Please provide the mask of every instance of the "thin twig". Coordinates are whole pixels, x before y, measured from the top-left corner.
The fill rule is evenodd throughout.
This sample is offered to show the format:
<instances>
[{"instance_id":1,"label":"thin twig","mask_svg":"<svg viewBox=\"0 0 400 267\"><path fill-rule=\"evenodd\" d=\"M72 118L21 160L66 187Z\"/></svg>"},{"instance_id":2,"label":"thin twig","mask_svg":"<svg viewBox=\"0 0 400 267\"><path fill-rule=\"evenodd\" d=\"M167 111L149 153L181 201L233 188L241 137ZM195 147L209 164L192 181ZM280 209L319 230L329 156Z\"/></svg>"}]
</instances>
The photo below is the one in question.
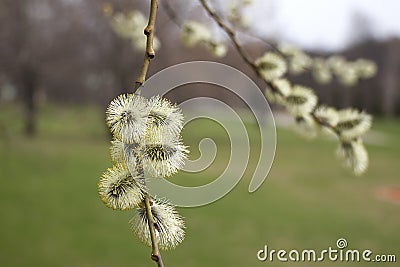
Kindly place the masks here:
<instances>
[{"instance_id":1,"label":"thin twig","mask_svg":"<svg viewBox=\"0 0 400 267\"><path fill-rule=\"evenodd\" d=\"M256 64L255 64L247 54L240 44L237 38L235 31L228 26L220 17L215 11L213 11L205 0L200 0L200 2L203 7L207 12L214 20L227 34L231 40L235 47L238 52L245 62L259 75Z\"/></svg>"},{"instance_id":2,"label":"thin twig","mask_svg":"<svg viewBox=\"0 0 400 267\"><path fill-rule=\"evenodd\" d=\"M247 54L244 49L239 42L236 34L235 30L228 25L215 11L211 9L210 5L208 4L206 0L198 0L201 4L210 17L220 26L220 28L224 30L231 40L239 54L245 62L245 63L249 65L257 75L259 77L266 83L273 92L278 94L283 97L282 93L279 91L273 83L264 79L258 69L257 65ZM320 125L328 128L331 130L339 137L340 133L335 127L325 121L321 120L316 116L314 111L310 114L316 122Z\"/></svg>"},{"instance_id":3,"label":"thin twig","mask_svg":"<svg viewBox=\"0 0 400 267\"><path fill-rule=\"evenodd\" d=\"M164 0L166 1L162 1L162 5L167 15L170 19L172 21L176 24L178 28L182 28L182 23L179 17L170 4L168 0ZM288 62L286 55L279 50L278 47L267 40L263 38L245 31L236 31L239 33L260 41L279 54ZM233 34L232 36L227 32L233 43L234 43L235 47L242 57L248 64L252 64L250 58L244 51L239 43L233 28L228 32L232 32ZM214 11L205 3L203 6L207 11L214 19L217 18L219 26L225 30L230 28L223 20L220 16L211 15L212 13L215 14L217 13ZM257 70L254 71L259 75Z\"/></svg>"},{"instance_id":4,"label":"thin twig","mask_svg":"<svg viewBox=\"0 0 400 267\"><path fill-rule=\"evenodd\" d=\"M151 259L156 262L158 267L164 267L162 260L161 254L160 254L156 237L156 233L155 231L156 227L156 223L151 210L152 202L151 196L149 195L144 176L144 170L142 160L142 156L140 152L135 154L136 165L135 169L140 180L142 187L142 191L144 197L140 206L145 209L147 218L151 241L152 246Z\"/></svg>"},{"instance_id":5,"label":"thin twig","mask_svg":"<svg viewBox=\"0 0 400 267\"><path fill-rule=\"evenodd\" d=\"M135 86L133 91L136 92L142 85L146 79L147 74L150 62L155 56L155 52L153 46L153 45L155 26L156 17L158 5L158 0L151 0L150 8L150 12L148 22L148 24L144 30L144 34L147 36L146 45L146 50L145 52L143 64L141 68L140 73L135 83Z\"/></svg>"},{"instance_id":6,"label":"thin twig","mask_svg":"<svg viewBox=\"0 0 400 267\"><path fill-rule=\"evenodd\" d=\"M237 32L244 35L257 40L261 42L273 50L277 53L284 57L286 61L288 61L287 56L274 44L268 40L262 37L255 35L250 32L242 30L238 30ZM169 2L169 0L165 0L161 2L166 14L169 18L178 28L182 28L182 23L179 17L172 7Z\"/></svg>"},{"instance_id":7,"label":"thin twig","mask_svg":"<svg viewBox=\"0 0 400 267\"><path fill-rule=\"evenodd\" d=\"M141 68L140 73L135 83L134 92L136 92L142 85L145 82L150 62L155 56L155 52L153 46L155 26L157 12L158 6L158 0L151 0L149 17L147 26L144 30L144 33L147 37L146 43L146 47L143 64ZM144 194L143 204L146 211L146 216L148 220L148 224L151 240L152 246L151 259L156 262L158 267L163 267L162 257L159 251L158 245L156 237L155 226L155 221L151 209L152 201L150 196L146 191ZM137 166L138 175L142 178L143 185L145 186L143 166L139 163Z\"/></svg>"},{"instance_id":8,"label":"thin twig","mask_svg":"<svg viewBox=\"0 0 400 267\"><path fill-rule=\"evenodd\" d=\"M242 46L239 42L237 35L233 28L232 28L213 10L211 8L207 2L206 0L199 0L201 4L210 17L224 30L231 40L234 46L242 58L253 70L260 78L262 78L257 66L254 61L250 58ZM272 89L274 89L273 86Z\"/></svg>"}]
</instances>

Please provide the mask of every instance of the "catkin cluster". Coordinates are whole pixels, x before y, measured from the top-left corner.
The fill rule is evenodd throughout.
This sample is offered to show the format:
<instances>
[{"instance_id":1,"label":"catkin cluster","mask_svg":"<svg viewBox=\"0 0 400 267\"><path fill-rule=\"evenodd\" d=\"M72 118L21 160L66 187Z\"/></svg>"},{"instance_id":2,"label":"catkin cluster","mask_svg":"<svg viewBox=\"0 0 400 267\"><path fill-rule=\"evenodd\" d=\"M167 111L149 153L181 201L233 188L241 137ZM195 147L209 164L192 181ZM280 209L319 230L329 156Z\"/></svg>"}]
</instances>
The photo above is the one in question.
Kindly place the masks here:
<instances>
[{"instance_id":1,"label":"catkin cluster","mask_svg":"<svg viewBox=\"0 0 400 267\"><path fill-rule=\"evenodd\" d=\"M227 46L221 42L218 41L212 38L212 34L208 27L200 22L192 21L187 21L182 27L182 40L184 44L188 47L192 47L199 44L205 46L212 55L218 58L222 58L227 54L228 50Z\"/></svg>"},{"instance_id":2,"label":"catkin cluster","mask_svg":"<svg viewBox=\"0 0 400 267\"><path fill-rule=\"evenodd\" d=\"M98 184L98 191L101 199L107 207L117 210L127 210L136 208L136 213L131 222L132 229L144 243L151 246L151 241L147 215L145 210L144 197L149 194L146 187L146 179L164 177L168 177L175 173L182 168L188 152L181 140L181 132L183 125L183 116L179 107L170 103L167 99L155 96L148 100L138 94L123 94L112 100L106 111L106 122L113 136L110 148L110 155L113 166L104 172ZM161 249L173 248L183 241L184 235L184 222L172 205L167 202L153 198L151 202L151 212L155 222L156 237Z\"/></svg>"},{"instance_id":3,"label":"catkin cluster","mask_svg":"<svg viewBox=\"0 0 400 267\"><path fill-rule=\"evenodd\" d=\"M358 175L364 173L368 166L368 154L363 144L362 137L371 127L372 117L364 112L353 109L336 110L336 108L319 105L318 98L312 88L299 85L292 85L284 76L289 72L293 74L300 74L306 71L310 71L315 79L321 83L329 83L335 76L342 85L351 86L360 80L373 77L377 70L375 63L369 60L361 59L354 61L349 61L339 56L333 56L327 59L314 58L299 49L289 45L280 45L275 48L279 53L269 51L254 61L241 51L238 51L246 61L268 85L265 94L268 101L284 106L295 119L296 130L305 135L312 137L316 136L320 132L332 134L338 138L339 142L337 154L354 173ZM182 26L182 40L188 46L193 46L197 44L208 44L213 36L206 26L198 22L188 21ZM202 5L218 25L230 36L236 47L241 47L234 37L236 33L232 25L226 24L216 12L211 11L206 1L201 0ZM232 6L248 5L247 1L239 1ZM237 9L233 8L234 17L240 15ZM233 19L229 24L235 24Z\"/></svg>"},{"instance_id":4,"label":"catkin cluster","mask_svg":"<svg viewBox=\"0 0 400 267\"><path fill-rule=\"evenodd\" d=\"M249 21L242 14L244 9L252 4L253 0L231 0L226 4L228 4L228 8L226 17L229 22L233 25L237 27L246 27L249 25Z\"/></svg>"},{"instance_id":5,"label":"catkin cluster","mask_svg":"<svg viewBox=\"0 0 400 267\"><path fill-rule=\"evenodd\" d=\"M332 81L335 76L339 83L345 86L353 86L362 79L368 79L374 76L377 71L377 66L373 61L366 59L358 59L354 61L350 61L343 57L335 55L331 56L326 59L319 57L313 58L294 46L286 44L281 44L279 47L279 51L286 57L289 71L295 75L310 71L314 79L321 84L326 84Z\"/></svg>"},{"instance_id":6,"label":"catkin cluster","mask_svg":"<svg viewBox=\"0 0 400 267\"><path fill-rule=\"evenodd\" d=\"M265 91L266 97L270 102L276 103L285 106L288 112L294 116L296 125L298 130L305 135L313 137L319 132L326 132L331 133L337 136L340 144L337 152L338 156L344 160L345 164L353 170L355 174L362 174L367 169L368 163L368 155L364 146L361 137L371 128L372 117L364 112L362 112L352 109L336 110L335 108L318 105L318 99L313 90L307 87L299 85L292 85L288 80L283 77L290 67L286 61L282 56L271 52L267 52L255 61L259 75L266 81L269 86ZM291 68L295 67L292 62ZM301 60L297 59L299 65ZM302 57L299 53L299 57ZM296 68L300 67L296 65Z\"/></svg>"},{"instance_id":7,"label":"catkin cluster","mask_svg":"<svg viewBox=\"0 0 400 267\"><path fill-rule=\"evenodd\" d=\"M143 33L145 28L147 24L147 20L143 14L140 11L134 10L126 14L124 13L117 13L113 14L110 23L111 27L116 34L121 37L127 39L131 40L132 45L135 50L140 52L145 51L146 45L146 39ZM153 49L158 50L161 44L158 38L156 36L153 41Z\"/></svg>"}]
</instances>

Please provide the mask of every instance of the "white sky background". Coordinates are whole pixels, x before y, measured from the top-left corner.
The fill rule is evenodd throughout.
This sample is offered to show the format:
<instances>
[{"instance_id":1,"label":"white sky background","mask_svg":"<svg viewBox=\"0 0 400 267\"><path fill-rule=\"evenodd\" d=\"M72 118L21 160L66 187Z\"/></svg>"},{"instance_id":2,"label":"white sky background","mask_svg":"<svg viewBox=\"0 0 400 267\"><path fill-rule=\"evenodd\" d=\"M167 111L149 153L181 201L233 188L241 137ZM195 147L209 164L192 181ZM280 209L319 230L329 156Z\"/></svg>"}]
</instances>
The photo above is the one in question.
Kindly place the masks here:
<instances>
[{"instance_id":1,"label":"white sky background","mask_svg":"<svg viewBox=\"0 0 400 267\"><path fill-rule=\"evenodd\" d=\"M400 0L253 0L252 6L247 8L245 12L246 18L259 35L267 36L272 34L278 37L278 40L292 43L298 45L303 48L315 48L325 50L335 50L344 48L350 42L355 29L352 22L354 21L353 16L356 13L367 16L370 20L372 33L377 38L385 38L393 36L400 36Z\"/></svg>"}]
</instances>

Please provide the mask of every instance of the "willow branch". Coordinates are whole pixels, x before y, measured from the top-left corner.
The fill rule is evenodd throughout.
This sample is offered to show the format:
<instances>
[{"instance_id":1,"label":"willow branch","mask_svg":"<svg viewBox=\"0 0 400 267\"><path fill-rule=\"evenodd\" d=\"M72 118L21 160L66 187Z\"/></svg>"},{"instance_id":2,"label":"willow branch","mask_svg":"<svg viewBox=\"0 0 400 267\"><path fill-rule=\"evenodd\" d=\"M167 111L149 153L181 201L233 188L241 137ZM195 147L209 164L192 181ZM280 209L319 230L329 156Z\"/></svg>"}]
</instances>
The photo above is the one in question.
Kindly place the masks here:
<instances>
[{"instance_id":1,"label":"willow branch","mask_svg":"<svg viewBox=\"0 0 400 267\"><path fill-rule=\"evenodd\" d=\"M153 46L154 36L156 17L158 5L158 0L151 0L150 8L150 12L147 26L144 30L144 34L145 34L147 38L146 41L146 47L143 64L141 68L140 73L137 79L136 78L135 86L133 91L136 92L142 85L146 79L147 74L150 63L150 62L155 56L155 52Z\"/></svg>"},{"instance_id":2,"label":"willow branch","mask_svg":"<svg viewBox=\"0 0 400 267\"><path fill-rule=\"evenodd\" d=\"M244 49L238 40L237 35L234 29L229 26L209 5L206 0L199 0L204 9L208 14L219 26L228 35L235 47L239 54L245 62L247 64L248 64L257 75L259 77L266 83L273 92L278 94L284 97L281 92L277 89L273 83L264 79L258 69L258 67L254 61L249 57ZM309 115L311 115L316 122L320 125L328 128L339 136L340 134L335 127L326 122L321 120L316 116L314 112Z\"/></svg>"},{"instance_id":3,"label":"willow branch","mask_svg":"<svg viewBox=\"0 0 400 267\"><path fill-rule=\"evenodd\" d=\"M214 20L227 34L231 40L235 47L238 52L244 61L259 75L256 64L254 63L240 44L235 31L228 26L220 16L213 10L211 8L205 0L200 0L200 2L203 7L206 11Z\"/></svg>"},{"instance_id":4,"label":"willow branch","mask_svg":"<svg viewBox=\"0 0 400 267\"><path fill-rule=\"evenodd\" d=\"M177 25L178 28L182 28L182 23L178 15L170 4L168 0L166 0L161 2L163 8L166 14L172 22ZM286 55L282 53L282 52L276 45L272 43L268 40L262 37L255 35L250 32L241 30L242 31L238 31L239 33L249 37L257 40L261 42L282 56L286 59ZM222 23L225 24L222 20L221 18ZM248 57L246 54L244 56Z\"/></svg>"},{"instance_id":5,"label":"willow branch","mask_svg":"<svg viewBox=\"0 0 400 267\"><path fill-rule=\"evenodd\" d=\"M151 259L156 262L158 267L164 267L162 260L161 254L160 254L156 237L156 233L155 231L156 227L156 223L153 216L151 208L152 204L152 200L146 188L146 184L145 182L143 165L141 159L141 154L139 153L135 155L136 161L136 168L137 174L140 178L141 183L143 187L142 191L144 196L142 202L142 206L145 210L151 239L152 252L151 253Z\"/></svg>"},{"instance_id":6,"label":"willow branch","mask_svg":"<svg viewBox=\"0 0 400 267\"><path fill-rule=\"evenodd\" d=\"M140 73L135 83L134 92L136 92L142 85L145 82L150 62L155 56L155 52L153 46L155 26L157 12L158 6L158 0L151 0L149 17L147 26L144 30L144 34L147 36L146 43L146 47L143 64L141 68ZM143 206L144 206L146 212L146 216L148 220L148 224L151 240L152 246L151 259L156 262L158 267L164 267L156 238L155 225L155 221L151 209L152 201L150 195L146 192L144 192ZM142 182L145 187L143 165L139 162L137 169L139 177L142 177Z\"/></svg>"}]
</instances>

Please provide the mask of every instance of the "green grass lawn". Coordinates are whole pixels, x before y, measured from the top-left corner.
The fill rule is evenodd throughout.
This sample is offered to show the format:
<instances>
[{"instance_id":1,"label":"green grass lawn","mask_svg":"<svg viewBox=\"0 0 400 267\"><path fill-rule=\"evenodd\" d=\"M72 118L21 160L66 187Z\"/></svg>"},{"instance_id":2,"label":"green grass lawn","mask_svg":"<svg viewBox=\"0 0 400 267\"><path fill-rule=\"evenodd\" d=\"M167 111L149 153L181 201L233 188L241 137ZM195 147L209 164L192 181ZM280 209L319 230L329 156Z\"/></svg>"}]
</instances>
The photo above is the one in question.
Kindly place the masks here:
<instances>
[{"instance_id":1,"label":"green grass lawn","mask_svg":"<svg viewBox=\"0 0 400 267\"><path fill-rule=\"evenodd\" d=\"M309 249L322 250L335 245L337 238L346 238L350 249L369 249L378 254L396 254L398 263L369 263L368 266L397 266L400 259L400 205L376 198L376 189L385 186L400 186L400 143L398 139L400 128L400 121L377 119L374 129L384 134L386 143L379 145L367 145L371 162L369 170L363 177L355 177L336 160L334 153L337 143L326 139L306 140L285 129L277 129L278 142L275 161L266 181L258 191L249 195L247 188L256 163L257 155L252 155L250 165L238 186L228 195L215 203L197 208L179 208L180 213L186 218L187 234L185 241L174 250L163 252L165 266L364 266L366 263L326 262L318 263L303 263L258 262L255 254L266 245L273 249ZM110 166L106 128L103 122L103 111L97 108L50 106L41 107L38 119L38 136L31 139L22 136L21 112L6 106L0 107L0 125L4 126L0 133L0 266L73 266L80 267L97 266L154 266L150 259L150 250L137 240L129 228L128 222L134 212L113 211L104 206L97 194L97 181L104 170ZM224 131L214 123L199 120L188 125L183 132L185 142L191 146L193 159L198 155L196 145L202 137L210 136L215 138L219 153L214 165L201 174L192 175L180 173L171 180L180 184L196 184L209 181L217 177L223 170L229 147ZM257 146L256 132L248 124L253 145Z\"/></svg>"}]
</instances>

